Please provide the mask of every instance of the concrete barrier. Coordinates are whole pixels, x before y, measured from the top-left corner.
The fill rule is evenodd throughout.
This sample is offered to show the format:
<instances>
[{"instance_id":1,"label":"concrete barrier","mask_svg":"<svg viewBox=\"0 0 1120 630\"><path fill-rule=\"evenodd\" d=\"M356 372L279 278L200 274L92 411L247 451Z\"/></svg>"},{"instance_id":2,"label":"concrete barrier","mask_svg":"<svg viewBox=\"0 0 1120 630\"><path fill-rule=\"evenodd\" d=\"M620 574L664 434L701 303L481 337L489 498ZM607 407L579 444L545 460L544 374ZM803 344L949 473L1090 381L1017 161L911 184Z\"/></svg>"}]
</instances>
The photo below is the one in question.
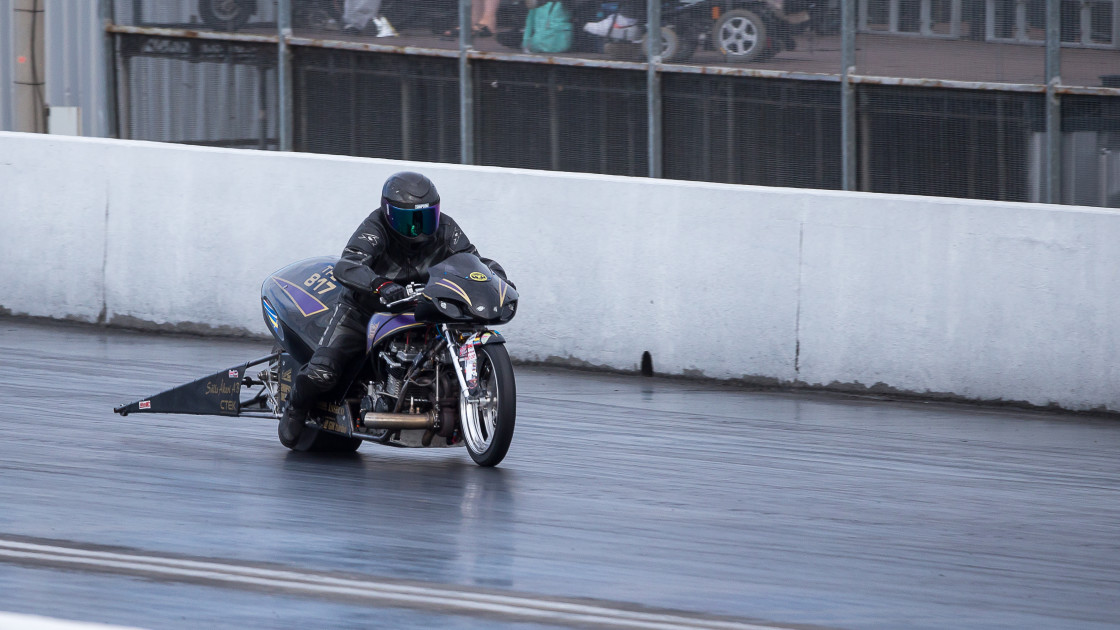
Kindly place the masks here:
<instances>
[{"instance_id":1,"label":"concrete barrier","mask_svg":"<svg viewBox=\"0 0 1120 630\"><path fill-rule=\"evenodd\" d=\"M266 334L256 295L266 274L295 259L324 254L337 255L359 221L378 204L383 179L406 167L425 171L440 187L444 211L455 217L483 253L505 265L524 296L518 317L505 328L514 358L622 370L636 370L643 352L650 352L658 373L813 386L1060 406L1067 409L1120 411L1120 267L1120 214L1091 208L743 186L194 147L151 143L0 133L0 266L4 279L0 307L11 313L109 323Z\"/></svg>"}]
</instances>

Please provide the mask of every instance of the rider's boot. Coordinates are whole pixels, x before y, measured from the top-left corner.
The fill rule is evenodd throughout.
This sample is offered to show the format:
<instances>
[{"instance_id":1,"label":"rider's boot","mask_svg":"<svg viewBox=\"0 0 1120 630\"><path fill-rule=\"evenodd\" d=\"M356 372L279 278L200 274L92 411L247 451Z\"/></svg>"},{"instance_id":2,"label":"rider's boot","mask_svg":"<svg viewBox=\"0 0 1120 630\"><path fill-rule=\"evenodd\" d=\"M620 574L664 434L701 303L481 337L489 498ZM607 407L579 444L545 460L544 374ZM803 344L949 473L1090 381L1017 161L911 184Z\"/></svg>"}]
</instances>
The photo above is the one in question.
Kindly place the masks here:
<instances>
[{"instance_id":1,"label":"rider's boot","mask_svg":"<svg viewBox=\"0 0 1120 630\"><path fill-rule=\"evenodd\" d=\"M289 404L286 408L280 422L279 432L282 441L286 444L294 444L299 438L302 433L309 413L306 409L295 407Z\"/></svg>"}]
</instances>

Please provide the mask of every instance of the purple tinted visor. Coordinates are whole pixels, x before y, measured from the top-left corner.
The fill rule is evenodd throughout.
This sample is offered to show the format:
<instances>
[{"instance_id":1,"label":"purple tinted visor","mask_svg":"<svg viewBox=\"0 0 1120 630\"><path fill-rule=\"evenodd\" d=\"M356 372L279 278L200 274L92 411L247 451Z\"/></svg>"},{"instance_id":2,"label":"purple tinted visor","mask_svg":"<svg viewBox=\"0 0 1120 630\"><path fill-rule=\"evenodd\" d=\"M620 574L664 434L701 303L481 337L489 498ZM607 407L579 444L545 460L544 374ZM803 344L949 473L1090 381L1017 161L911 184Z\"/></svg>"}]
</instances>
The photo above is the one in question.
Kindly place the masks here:
<instances>
[{"instance_id":1,"label":"purple tinted visor","mask_svg":"<svg viewBox=\"0 0 1120 630\"><path fill-rule=\"evenodd\" d=\"M439 221L439 203L423 208L402 208L387 204L388 216L391 227L399 233L410 238L433 235L438 227Z\"/></svg>"}]
</instances>

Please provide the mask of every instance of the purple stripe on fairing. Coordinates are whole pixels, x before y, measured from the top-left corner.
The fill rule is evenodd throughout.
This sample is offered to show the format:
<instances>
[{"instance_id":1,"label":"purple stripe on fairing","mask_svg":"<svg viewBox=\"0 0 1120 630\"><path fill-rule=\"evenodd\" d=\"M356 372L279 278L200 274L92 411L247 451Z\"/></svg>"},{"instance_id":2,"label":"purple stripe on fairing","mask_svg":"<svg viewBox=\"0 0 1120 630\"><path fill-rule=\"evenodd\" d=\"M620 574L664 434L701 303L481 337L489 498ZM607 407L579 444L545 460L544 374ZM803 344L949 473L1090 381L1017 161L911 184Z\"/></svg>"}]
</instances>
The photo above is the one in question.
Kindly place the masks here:
<instances>
[{"instance_id":1,"label":"purple stripe on fairing","mask_svg":"<svg viewBox=\"0 0 1120 630\"><path fill-rule=\"evenodd\" d=\"M304 289L296 284L273 275L273 279L281 288L294 302L304 316L310 316L318 313L327 310L327 306Z\"/></svg>"},{"instance_id":2,"label":"purple stripe on fairing","mask_svg":"<svg viewBox=\"0 0 1120 630\"><path fill-rule=\"evenodd\" d=\"M367 330L367 352L386 336L393 332L407 327L422 326L415 321L413 313L404 313L396 315L391 314L377 313L371 318Z\"/></svg>"}]
</instances>

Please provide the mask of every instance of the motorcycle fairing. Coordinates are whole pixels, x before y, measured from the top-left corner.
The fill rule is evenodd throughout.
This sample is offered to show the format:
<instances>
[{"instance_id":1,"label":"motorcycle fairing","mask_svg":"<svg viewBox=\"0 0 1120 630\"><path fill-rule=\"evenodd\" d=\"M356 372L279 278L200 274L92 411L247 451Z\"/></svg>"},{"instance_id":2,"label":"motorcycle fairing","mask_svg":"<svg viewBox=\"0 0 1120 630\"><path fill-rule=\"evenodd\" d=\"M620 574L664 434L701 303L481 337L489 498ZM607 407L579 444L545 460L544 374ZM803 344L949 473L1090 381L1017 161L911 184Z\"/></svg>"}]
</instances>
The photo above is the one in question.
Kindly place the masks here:
<instances>
[{"instance_id":1,"label":"motorcycle fairing","mask_svg":"<svg viewBox=\"0 0 1120 630\"><path fill-rule=\"evenodd\" d=\"M416 307L416 320L433 323L446 322L480 321L490 323L506 323L513 317L518 296L516 290L482 263L478 257L467 253L460 253L452 256L429 270L429 280L423 291L423 297Z\"/></svg>"},{"instance_id":2,"label":"motorcycle fairing","mask_svg":"<svg viewBox=\"0 0 1120 630\"><path fill-rule=\"evenodd\" d=\"M324 256L306 259L287 266L271 274L264 282L261 289L262 311L265 323L273 333L280 345L302 363L308 360L329 321L335 305L341 297L343 287L333 279L333 269L338 259Z\"/></svg>"},{"instance_id":3,"label":"motorcycle fairing","mask_svg":"<svg viewBox=\"0 0 1120 630\"><path fill-rule=\"evenodd\" d=\"M388 336L407 329L423 327L427 325L416 321L413 313L392 314L388 313L375 313L367 326L367 353Z\"/></svg>"}]
</instances>

